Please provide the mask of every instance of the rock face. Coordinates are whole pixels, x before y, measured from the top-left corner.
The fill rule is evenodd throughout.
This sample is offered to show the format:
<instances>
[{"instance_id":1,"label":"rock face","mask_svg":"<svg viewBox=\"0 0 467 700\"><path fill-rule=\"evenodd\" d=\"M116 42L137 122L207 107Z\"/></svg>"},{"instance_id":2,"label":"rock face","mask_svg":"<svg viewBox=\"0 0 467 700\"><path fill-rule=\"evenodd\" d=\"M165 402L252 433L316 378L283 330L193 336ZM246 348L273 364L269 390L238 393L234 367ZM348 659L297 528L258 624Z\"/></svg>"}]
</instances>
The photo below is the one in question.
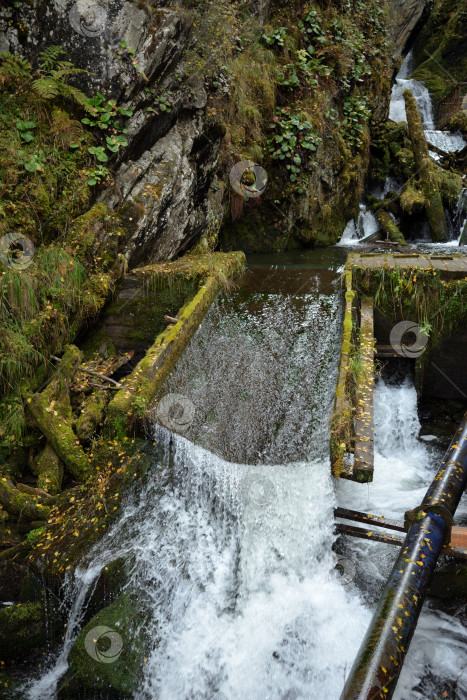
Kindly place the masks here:
<instances>
[{"instance_id":1,"label":"rock face","mask_svg":"<svg viewBox=\"0 0 467 700\"><path fill-rule=\"evenodd\" d=\"M110 162L114 173L114 187L103 194L99 200L122 212L130 234L125 253L131 267L142 261L170 259L201 235L208 217L208 194L216 169L222 131L206 124L205 110L207 98L202 77L195 74L186 85L176 78L183 72L183 56L190 42L191 16L181 7L153 9L149 4L122 0L74 0L70 2L66 0L35 0L14 10L13 21L7 21L7 14L0 15L0 49L22 54L34 62L40 51L53 44L64 48L64 57L86 72L73 80L90 97L99 92L134 112L128 124L128 147ZM156 97L171 94L169 108L159 109ZM27 27L27 34L21 32L21 27Z\"/></svg>"},{"instance_id":2,"label":"rock face","mask_svg":"<svg viewBox=\"0 0 467 700\"><path fill-rule=\"evenodd\" d=\"M427 6L426 0L391 0L389 7L390 25L389 23L391 37L395 44L394 58L400 56L403 52L414 30L417 26L422 18Z\"/></svg>"},{"instance_id":3,"label":"rock face","mask_svg":"<svg viewBox=\"0 0 467 700\"><path fill-rule=\"evenodd\" d=\"M328 245L337 242L348 219L356 214L368 160L367 143L357 157L351 157L351 146L344 146L342 135L332 137L337 125L331 121L324 133L314 173L304 193L291 197L283 193L283 174L279 178L275 190L271 183L261 208L256 201L250 215L231 231L230 200L223 195L230 165L243 154L242 149L231 150L229 163L219 169L219 153L225 129L232 126L216 118L208 100L215 97L218 81L192 61L203 35L193 25L193 13L181 3L116 0L31 0L0 9L0 49L24 55L35 64L41 51L54 44L63 47L63 57L85 72L70 81L91 97L99 93L133 113L128 122L128 145L114 154L108 164L113 176L113 185L101 193L98 200L119 213L127 233L123 249L130 267L148 262L172 259L197 241L205 231L211 238L224 222L223 244L227 247L253 249L259 244L251 238L259 231L264 250L279 249L292 245ZM391 0L391 34L399 56L422 15L426 4L423 0ZM382 46L375 52L373 70L377 78L367 90L375 122L384 121L389 97L391 68L387 49ZM276 4L270 0L256 0L248 4L260 31L263 23L271 21ZM327 94L328 112L321 119L331 118L334 107L340 111L347 89ZM362 83L355 65L354 85ZM210 46L218 47L218 33ZM357 51L352 60L362 60ZM268 165L272 181L275 171ZM256 109L254 99L248 110ZM264 129L270 129L266 119Z\"/></svg>"}]
</instances>

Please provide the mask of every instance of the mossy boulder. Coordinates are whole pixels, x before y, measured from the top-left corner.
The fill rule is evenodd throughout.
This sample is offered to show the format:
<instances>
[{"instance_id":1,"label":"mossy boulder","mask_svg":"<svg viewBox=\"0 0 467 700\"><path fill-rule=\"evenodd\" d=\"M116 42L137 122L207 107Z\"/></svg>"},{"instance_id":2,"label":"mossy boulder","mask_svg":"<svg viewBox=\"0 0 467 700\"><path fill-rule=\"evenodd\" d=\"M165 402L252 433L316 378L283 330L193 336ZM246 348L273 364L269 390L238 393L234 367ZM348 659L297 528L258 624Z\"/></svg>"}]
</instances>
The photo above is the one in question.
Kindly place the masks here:
<instances>
[{"instance_id":1,"label":"mossy boulder","mask_svg":"<svg viewBox=\"0 0 467 700\"><path fill-rule=\"evenodd\" d=\"M422 192L418 189L412 186L407 186L402 194L400 198L400 204L403 210L410 215L412 214L422 212L426 205L425 197Z\"/></svg>"},{"instance_id":2,"label":"mossy boulder","mask_svg":"<svg viewBox=\"0 0 467 700\"><path fill-rule=\"evenodd\" d=\"M92 618L81 631L69 655L69 669L59 689L58 698L62 700L79 696L90 697L96 692L105 690L113 698L124 700L134 697L140 681L142 669L149 652L149 641L144 631L145 619L141 606L133 596L123 592L112 604L103 609Z\"/></svg>"},{"instance_id":3,"label":"mossy boulder","mask_svg":"<svg viewBox=\"0 0 467 700\"><path fill-rule=\"evenodd\" d=\"M450 119L446 127L451 131L456 132L461 131L465 136L467 133L467 115L466 111L461 110Z\"/></svg>"}]
</instances>

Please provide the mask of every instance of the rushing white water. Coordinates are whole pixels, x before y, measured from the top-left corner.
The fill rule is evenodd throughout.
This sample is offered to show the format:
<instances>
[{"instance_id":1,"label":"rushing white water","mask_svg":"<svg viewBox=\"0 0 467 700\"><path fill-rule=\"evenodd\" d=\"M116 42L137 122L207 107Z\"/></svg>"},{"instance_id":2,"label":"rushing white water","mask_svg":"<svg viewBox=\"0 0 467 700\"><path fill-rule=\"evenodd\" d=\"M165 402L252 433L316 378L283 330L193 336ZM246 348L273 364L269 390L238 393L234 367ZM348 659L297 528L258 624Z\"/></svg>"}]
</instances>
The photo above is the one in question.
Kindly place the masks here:
<instances>
[{"instance_id":1,"label":"rushing white water","mask_svg":"<svg viewBox=\"0 0 467 700\"><path fill-rule=\"evenodd\" d=\"M428 143L440 149L446 153L460 151L467 145L461 133L454 133L446 131L426 129L425 134Z\"/></svg>"},{"instance_id":2,"label":"rushing white water","mask_svg":"<svg viewBox=\"0 0 467 700\"><path fill-rule=\"evenodd\" d=\"M392 89L390 106L389 119L398 122L407 121L407 118L403 94L406 89L410 90L415 98L420 112L423 123L425 129L435 129L433 109L431 98L428 90L424 84L408 77L412 73L413 57L413 53L411 50L407 55L402 64Z\"/></svg>"},{"instance_id":3,"label":"rushing white water","mask_svg":"<svg viewBox=\"0 0 467 700\"><path fill-rule=\"evenodd\" d=\"M338 341L341 324L332 272L309 273L308 285L316 286L316 294L304 293L301 278L294 294L265 294L265 281L258 270L245 296L245 286L227 304L221 301L212 308L166 387L190 397L199 416L185 432L204 443L203 447L156 424L150 428L156 445L153 475L129 497L120 519L94 548L67 587L70 610L66 641L60 654L41 678L31 684L24 695L31 700L52 700L68 665L68 654L83 622L87 602L103 566L123 555L132 565L125 592L137 595L145 635L143 671L134 697L140 700L237 699L336 700L369 623L374 601L398 551L388 545L341 538L339 545L356 566L356 580L340 579L335 569L333 508L337 504L400 518L405 510L420 502L441 457L436 447L418 439L417 395L410 381L397 388L379 383L375 392L376 458L374 483L367 486L341 481L335 492L328 461L329 418L335 383ZM467 661L465 632L461 624L447 625L450 615L424 609L398 690L398 700L434 698L439 677L454 679L454 665ZM432 635L440 636L448 650L440 662ZM118 627L126 645L132 645L125 620ZM277 434L269 451L264 448L273 425ZM219 410L214 417L211 402L215 396ZM249 460L248 465L232 458L236 455ZM269 287L279 284L274 277L266 282ZM246 447L236 438L245 434ZM86 700L105 696L86 694ZM293 430L302 436L294 442ZM232 446L228 446L229 424Z\"/></svg>"},{"instance_id":4,"label":"rushing white water","mask_svg":"<svg viewBox=\"0 0 467 700\"><path fill-rule=\"evenodd\" d=\"M419 438L420 425L417 412L417 394L412 382L408 379L400 386L389 386L380 380L375 389L375 469L373 482L366 488L348 481L340 481L337 490L339 505L369 513L381 514L387 517L402 520L405 512L421 502L441 462L442 451ZM439 610L430 600L423 608L395 695L395 700L417 700L444 697L441 692L460 676L458 682L459 696L449 695L445 697L467 697L467 630L461 622ZM355 563L362 588L371 600L377 595L391 569L397 549L391 545L347 539L345 553ZM457 518L467 512L467 500L464 496L457 512ZM464 611L465 606L460 605L452 612Z\"/></svg>"},{"instance_id":5,"label":"rushing white water","mask_svg":"<svg viewBox=\"0 0 467 700\"><path fill-rule=\"evenodd\" d=\"M357 220L351 219L348 223L338 244L338 246L358 245L361 240L378 232L381 228L375 216L364 204L360 204L360 212Z\"/></svg>"}]
</instances>

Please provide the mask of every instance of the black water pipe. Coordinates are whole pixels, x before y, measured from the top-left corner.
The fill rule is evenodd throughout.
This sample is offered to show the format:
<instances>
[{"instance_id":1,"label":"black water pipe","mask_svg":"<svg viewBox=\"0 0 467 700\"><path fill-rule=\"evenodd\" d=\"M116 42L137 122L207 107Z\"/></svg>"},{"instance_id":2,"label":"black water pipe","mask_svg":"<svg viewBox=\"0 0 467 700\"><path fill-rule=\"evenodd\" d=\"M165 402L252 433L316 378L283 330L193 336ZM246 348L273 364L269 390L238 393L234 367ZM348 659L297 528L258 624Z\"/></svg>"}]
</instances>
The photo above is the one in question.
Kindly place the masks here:
<instances>
[{"instance_id":1,"label":"black water pipe","mask_svg":"<svg viewBox=\"0 0 467 700\"><path fill-rule=\"evenodd\" d=\"M341 700L376 700L380 698L390 699L394 692L442 546L449 538L454 514L467 482L467 412L446 454L440 469L428 490L420 506L407 514L409 520L407 536L380 598L368 630L360 648L341 696Z\"/></svg>"}]
</instances>

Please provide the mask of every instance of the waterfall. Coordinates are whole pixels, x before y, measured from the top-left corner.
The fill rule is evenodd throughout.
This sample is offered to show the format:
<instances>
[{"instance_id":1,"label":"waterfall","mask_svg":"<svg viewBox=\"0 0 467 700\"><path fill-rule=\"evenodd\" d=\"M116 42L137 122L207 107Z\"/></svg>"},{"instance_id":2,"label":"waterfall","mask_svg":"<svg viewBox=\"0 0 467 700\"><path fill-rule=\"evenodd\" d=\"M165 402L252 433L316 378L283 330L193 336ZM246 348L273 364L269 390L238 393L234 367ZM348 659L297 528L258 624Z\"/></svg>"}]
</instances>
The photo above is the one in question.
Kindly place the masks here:
<instances>
[{"instance_id":1,"label":"waterfall","mask_svg":"<svg viewBox=\"0 0 467 700\"><path fill-rule=\"evenodd\" d=\"M461 133L454 133L435 129L433 106L429 91L423 83L409 78L412 71L414 52L410 51L405 58L397 75L392 89L389 115L389 119L398 122L406 122L407 119L403 94L406 89L410 90L415 97L421 116L428 145L434 146L447 153L460 151L467 145ZM358 246L361 239L372 235L380 229L374 214L361 203L359 216L356 220L352 219L348 222L338 245L343 246ZM449 246L460 244L464 226L461 225L465 218L460 223L456 212L452 221L448 211L446 212L450 234L448 242L436 246ZM371 194L383 200L391 190L401 192L403 183L388 177L384 188ZM440 155L433 150L429 150L430 156L436 161L440 161ZM429 245L431 233L427 230L425 243Z\"/></svg>"},{"instance_id":2,"label":"waterfall","mask_svg":"<svg viewBox=\"0 0 467 700\"><path fill-rule=\"evenodd\" d=\"M366 486L341 480L336 489L330 474L328 448L329 418L334 396L342 318L337 274L326 269L286 271L259 269L249 272L238 291L214 304L163 390L182 395L196 407L192 422L177 434L155 423L150 425L148 437L155 443L153 473L128 496L119 520L96 545L67 584L68 624L64 646L40 678L30 682L23 695L30 700L53 700L68 665L69 652L85 618L86 606L103 566L123 555L132 563L125 591L137 593L148 644L142 674L134 695L137 700L247 699L320 698L336 700L370 620L372 607L395 557L395 548L372 542L339 538L340 553L349 561L356 578L339 576L336 565L333 507L340 505L400 518L405 510L420 502L441 457L438 448L418 438L417 392L409 379L397 387L378 382L375 395L376 452L375 481ZM466 635L461 624L449 628L446 614L425 605L396 698L410 700L433 697L437 678L453 678L467 659ZM438 662L434 640L441 637L450 648ZM113 697L84 691L85 700ZM416 686L433 678L420 695ZM459 681L459 689L467 691L467 679ZM125 637L124 620L118 630Z\"/></svg>"},{"instance_id":3,"label":"waterfall","mask_svg":"<svg viewBox=\"0 0 467 700\"><path fill-rule=\"evenodd\" d=\"M356 220L352 219L348 222L341 238L337 245L341 246L356 245L362 240L377 233L381 228L373 212L366 207L366 206L361 202L359 215Z\"/></svg>"},{"instance_id":4,"label":"waterfall","mask_svg":"<svg viewBox=\"0 0 467 700\"><path fill-rule=\"evenodd\" d=\"M405 58L397 75L395 83L392 89L390 106L389 119L398 122L407 121L403 94L406 89L410 90L416 99L423 123L425 129L435 129L433 109L431 98L428 90L424 84L418 81L408 78L412 71L413 59L413 53L411 50Z\"/></svg>"}]
</instances>

